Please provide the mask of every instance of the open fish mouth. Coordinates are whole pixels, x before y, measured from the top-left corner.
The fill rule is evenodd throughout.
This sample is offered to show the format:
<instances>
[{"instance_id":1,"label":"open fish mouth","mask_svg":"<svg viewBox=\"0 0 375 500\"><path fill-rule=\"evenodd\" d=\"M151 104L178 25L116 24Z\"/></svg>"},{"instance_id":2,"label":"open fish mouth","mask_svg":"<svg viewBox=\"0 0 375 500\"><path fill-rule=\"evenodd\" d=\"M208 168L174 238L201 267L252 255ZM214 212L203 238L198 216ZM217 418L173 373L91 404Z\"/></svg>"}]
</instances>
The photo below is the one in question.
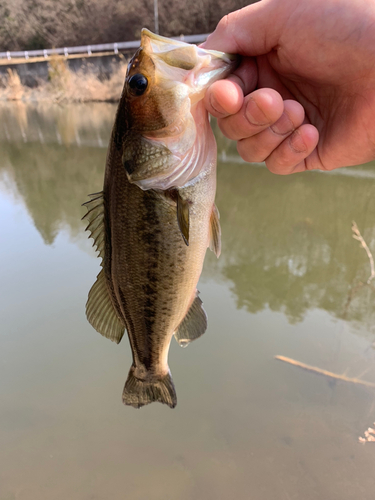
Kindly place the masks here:
<instances>
[{"instance_id":1,"label":"open fish mouth","mask_svg":"<svg viewBox=\"0 0 375 500\"><path fill-rule=\"evenodd\" d=\"M157 35L146 29L142 29L141 47L153 60L159 81L167 81L186 84L189 89L189 95L192 102L200 100L203 96L206 89L215 81L224 78L239 65L240 56L225 53L213 50L207 50L195 45L188 44L179 40L174 40Z\"/></svg>"},{"instance_id":2,"label":"open fish mouth","mask_svg":"<svg viewBox=\"0 0 375 500\"><path fill-rule=\"evenodd\" d=\"M209 154L217 148L209 125L208 114L202 101L207 89L214 81L225 78L239 64L239 57L213 50L209 50L177 40L166 38L155 34L144 28L141 35L141 45L129 63L122 97L123 107L126 111L127 121L130 128L122 158L129 182L133 183L144 190L155 189L165 191L172 188L182 187L185 183L198 176L205 165Z\"/></svg>"}]
</instances>

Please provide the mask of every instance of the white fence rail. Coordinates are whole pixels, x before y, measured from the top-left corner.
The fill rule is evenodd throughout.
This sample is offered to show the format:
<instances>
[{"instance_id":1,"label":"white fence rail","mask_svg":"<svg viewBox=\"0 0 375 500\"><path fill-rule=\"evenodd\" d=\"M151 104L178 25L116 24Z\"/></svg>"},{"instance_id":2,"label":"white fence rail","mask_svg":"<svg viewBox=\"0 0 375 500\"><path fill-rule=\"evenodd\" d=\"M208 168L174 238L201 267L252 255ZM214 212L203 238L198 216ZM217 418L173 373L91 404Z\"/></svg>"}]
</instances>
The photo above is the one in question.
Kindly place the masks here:
<instances>
[{"instance_id":1,"label":"white fence rail","mask_svg":"<svg viewBox=\"0 0 375 500\"><path fill-rule=\"evenodd\" d=\"M52 55L59 54L67 57L72 54L86 54L90 56L96 52L112 52L116 54L120 51L130 49L135 49L139 47L141 41L138 40L134 41L91 45L40 50L20 51L12 51L0 52L0 58L3 59L21 58L28 59L32 57L42 57L47 58ZM198 35L191 35L176 37L172 37L175 39L184 41L188 43L199 43L205 41L209 34L200 34Z\"/></svg>"}]
</instances>

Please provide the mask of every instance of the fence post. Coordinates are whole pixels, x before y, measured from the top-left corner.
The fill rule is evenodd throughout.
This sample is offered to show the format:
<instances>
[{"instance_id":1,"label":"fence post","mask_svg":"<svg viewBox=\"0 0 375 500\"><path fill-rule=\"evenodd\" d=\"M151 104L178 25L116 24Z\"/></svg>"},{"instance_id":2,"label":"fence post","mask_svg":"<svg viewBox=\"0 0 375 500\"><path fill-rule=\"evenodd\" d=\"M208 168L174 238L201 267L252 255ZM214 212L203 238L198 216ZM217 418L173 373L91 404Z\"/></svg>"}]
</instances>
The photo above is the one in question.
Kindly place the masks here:
<instances>
[{"instance_id":1,"label":"fence post","mask_svg":"<svg viewBox=\"0 0 375 500\"><path fill-rule=\"evenodd\" d=\"M114 43L114 53L117 54L118 54L118 44L116 43Z\"/></svg>"},{"instance_id":2,"label":"fence post","mask_svg":"<svg viewBox=\"0 0 375 500\"><path fill-rule=\"evenodd\" d=\"M91 46L89 45L87 49L88 55L91 56L92 54Z\"/></svg>"},{"instance_id":3,"label":"fence post","mask_svg":"<svg viewBox=\"0 0 375 500\"><path fill-rule=\"evenodd\" d=\"M24 52L25 58L25 59L29 59L28 51L26 51Z\"/></svg>"},{"instance_id":4,"label":"fence post","mask_svg":"<svg viewBox=\"0 0 375 500\"><path fill-rule=\"evenodd\" d=\"M64 56L67 57L68 57L68 50L65 46L64 51Z\"/></svg>"},{"instance_id":5,"label":"fence post","mask_svg":"<svg viewBox=\"0 0 375 500\"><path fill-rule=\"evenodd\" d=\"M47 51L45 48L43 51L44 58L47 58L48 56Z\"/></svg>"},{"instance_id":6,"label":"fence post","mask_svg":"<svg viewBox=\"0 0 375 500\"><path fill-rule=\"evenodd\" d=\"M7 59L10 60L11 58L10 52L8 50L7 52Z\"/></svg>"}]
</instances>

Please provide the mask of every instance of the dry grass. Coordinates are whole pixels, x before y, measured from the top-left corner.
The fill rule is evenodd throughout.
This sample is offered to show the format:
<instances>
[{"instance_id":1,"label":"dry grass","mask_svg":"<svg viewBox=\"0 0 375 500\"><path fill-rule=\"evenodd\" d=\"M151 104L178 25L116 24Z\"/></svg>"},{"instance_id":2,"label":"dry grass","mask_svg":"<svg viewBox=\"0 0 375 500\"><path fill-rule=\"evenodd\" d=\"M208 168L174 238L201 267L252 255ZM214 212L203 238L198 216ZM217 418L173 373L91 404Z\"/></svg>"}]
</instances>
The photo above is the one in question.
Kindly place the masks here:
<instances>
[{"instance_id":1,"label":"dry grass","mask_svg":"<svg viewBox=\"0 0 375 500\"><path fill-rule=\"evenodd\" d=\"M6 93L8 100L20 100L24 93L24 89L21 83L19 76L15 70L8 68L7 72L8 72L7 78Z\"/></svg>"},{"instance_id":2,"label":"dry grass","mask_svg":"<svg viewBox=\"0 0 375 500\"><path fill-rule=\"evenodd\" d=\"M124 60L114 68L112 75L108 80L101 81L95 74L87 72L74 72L70 70L64 57L60 56L52 56L49 61L48 73L49 77L48 82L41 82L39 86L35 88L30 88L22 84L18 75L15 70L8 69L8 74L3 80L2 88L0 88L0 100L44 101L65 102L74 102L107 101L114 102L119 100L125 77L126 71L126 62Z\"/></svg>"}]
</instances>

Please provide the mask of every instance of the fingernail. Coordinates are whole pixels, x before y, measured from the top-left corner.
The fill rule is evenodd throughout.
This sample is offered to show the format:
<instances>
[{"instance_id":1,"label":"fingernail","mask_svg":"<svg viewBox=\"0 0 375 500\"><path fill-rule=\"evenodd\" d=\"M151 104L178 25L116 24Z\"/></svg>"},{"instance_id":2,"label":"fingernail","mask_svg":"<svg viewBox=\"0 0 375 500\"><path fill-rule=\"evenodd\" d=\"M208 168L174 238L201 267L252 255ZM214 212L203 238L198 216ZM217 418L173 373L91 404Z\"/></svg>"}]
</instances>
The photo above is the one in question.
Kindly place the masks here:
<instances>
[{"instance_id":1,"label":"fingernail","mask_svg":"<svg viewBox=\"0 0 375 500\"><path fill-rule=\"evenodd\" d=\"M293 123L287 114L284 112L280 118L270 127L272 131L276 134L280 135L284 135L288 134L294 130L294 126Z\"/></svg>"},{"instance_id":2,"label":"fingernail","mask_svg":"<svg viewBox=\"0 0 375 500\"><path fill-rule=\"evenodd\" d=\"M301 136L297 129L291 136L290 139L290 144L292 149L297 153L302 153L306 152L307 148L304 142L301 137Z\"/></svg>"},{"instance_id":3,"label":"fingernail","mask_svg":"<svg viewBox=\"0 0 375 500\"><path fill-rule=\"evenodd\" d=\"M209 100L210 104L215 111L220 114L226 114L225 110L221 107L214 96L214 94L212 93L209 98Z\"/></svg>"},{"instance_id":4,"label":"fingernail","mask_svg":"<svg viewBox=\"0 0 375 500\"><path fill-rule=\"evenodd\" d=\"M255 101L251 98L250 98L247 104L245 112L245 115L249 122L254 125L261 126L267 125L269 124L269 120L262 110L259 107Z\"/></svg>"}]
</instances>

